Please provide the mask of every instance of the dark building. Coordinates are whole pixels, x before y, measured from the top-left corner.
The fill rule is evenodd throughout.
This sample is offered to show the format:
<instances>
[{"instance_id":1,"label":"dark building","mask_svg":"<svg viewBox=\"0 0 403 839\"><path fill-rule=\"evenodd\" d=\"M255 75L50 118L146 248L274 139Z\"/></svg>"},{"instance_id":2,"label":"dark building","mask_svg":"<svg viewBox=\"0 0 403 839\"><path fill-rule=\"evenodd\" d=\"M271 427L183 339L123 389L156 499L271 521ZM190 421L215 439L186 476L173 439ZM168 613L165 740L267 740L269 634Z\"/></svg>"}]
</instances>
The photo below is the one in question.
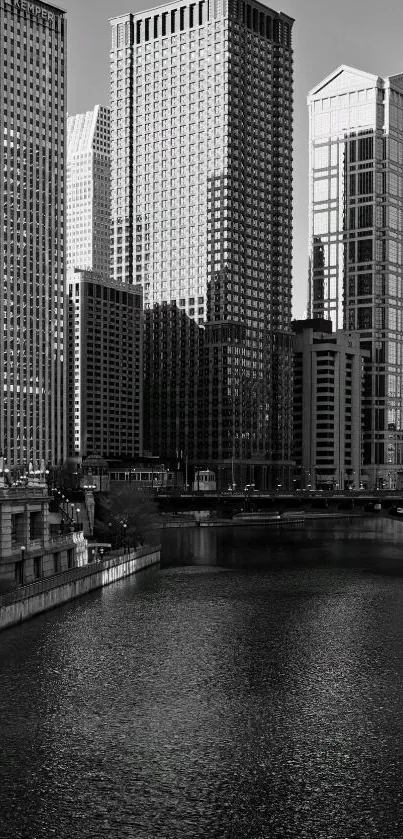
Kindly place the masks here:
<instances>
[{"instance_id":1,"label":"dark building","mask_svg":"<svg viewBox=\"0 0 403 839\"><path fill-rule=\"evenodd\" d=\"M92 272L76 269L68 275L69 313L68 323L69 443L69 456L78 460L89 455L99 455L107 459L127 458L136 459L142 452L142 347L143 337L141 288L130 285L123 287Z\"/></svg>"},{"instance_id":2,"label":"dark building","mask_svg":"<svg viewBox=\"0 0 403 839\"><path fill-rule=\"evenodd\" d=\"M364 380L364 356L369 355L360 349L359 333L339 330L332 334L332 321L317 317L293 322L294 371L293 404L293 453L296 465L294 487L311 490L320 488L335 489L357 489L368 484L368 477L362 469L363 437L363 418L362 407Z\"/></svg>"},{"instance_id":3,"label":"dark building","mask_svg":"<svg viewBox=\"0 0 403 839\"><path fill-rule=\"evenodd\" d=\"M197 458L197 447L199 428L202 418L199 408L198 390L200 386L199 369L203 337L204 333L192 319L174 303L165 303L144 311L144 450L157 453L162 461L180 463L181 467L185 461L192 462Z\"/></svg>"}]
</instances>

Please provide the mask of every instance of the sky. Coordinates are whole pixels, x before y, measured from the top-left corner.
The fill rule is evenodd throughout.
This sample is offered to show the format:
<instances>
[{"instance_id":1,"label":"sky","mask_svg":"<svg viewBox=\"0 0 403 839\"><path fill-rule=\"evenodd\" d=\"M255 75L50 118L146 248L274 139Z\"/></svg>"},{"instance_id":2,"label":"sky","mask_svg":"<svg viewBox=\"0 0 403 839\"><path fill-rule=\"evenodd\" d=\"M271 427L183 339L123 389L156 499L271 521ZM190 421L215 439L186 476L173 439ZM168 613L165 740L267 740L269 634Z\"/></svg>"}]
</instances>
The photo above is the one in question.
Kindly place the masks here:
<instances>
[{"instance_id":1,"label":"sky","mask_svg":"<svg viewBox=\"0 0 403 839\"><path fill-rule=\"evenodd\" d=\"M306 99L308 91L343 63L382 76L403 72L403 3L399 0L384 0L380 3L373 0L281 0L281 5L270 6L295 18L293 30L294 65L294 211L293 316L300 319L306 315L308 259L308 121ZM109 57L110 35L109 18L127 12L134 12L153 7L159 3L139 0L64 0L60 4L67 12L68 28L68 106L70 114L90 109L97 103L109 105Z\"/></svg>"}]
</instances>

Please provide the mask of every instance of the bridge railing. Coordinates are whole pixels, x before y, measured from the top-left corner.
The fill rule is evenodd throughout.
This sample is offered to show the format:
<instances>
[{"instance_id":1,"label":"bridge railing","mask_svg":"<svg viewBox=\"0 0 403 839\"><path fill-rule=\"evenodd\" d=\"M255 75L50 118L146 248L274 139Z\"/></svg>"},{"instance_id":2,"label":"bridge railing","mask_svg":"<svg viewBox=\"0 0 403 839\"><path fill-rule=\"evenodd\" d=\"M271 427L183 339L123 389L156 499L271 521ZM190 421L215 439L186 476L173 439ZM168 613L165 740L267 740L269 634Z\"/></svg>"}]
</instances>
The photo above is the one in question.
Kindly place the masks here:
<instances>
[{"instance_id":1,"label":"bridge railing","mask_svg":"<svg viewBox=\"0 0 403 839\"><path fill-rule=\"evenodd\" d=\"M224 497L237 499L266 497L281 498L307 498L316 497L337 498L342 497L347 499L353 497L358 497L373 498L378 497L385 498L390 496L403 498L403 489L352 489L324 490L320 489L310 490L305 489L291 490L287 491L283 489L279 490L257 490L249 491L215 490L215 491L177 492L179 491L154 494L155 500L161 500L161 498L170 498L174 499L185 498L195 498L195 499Z\"/></svg>"}]
</instances>

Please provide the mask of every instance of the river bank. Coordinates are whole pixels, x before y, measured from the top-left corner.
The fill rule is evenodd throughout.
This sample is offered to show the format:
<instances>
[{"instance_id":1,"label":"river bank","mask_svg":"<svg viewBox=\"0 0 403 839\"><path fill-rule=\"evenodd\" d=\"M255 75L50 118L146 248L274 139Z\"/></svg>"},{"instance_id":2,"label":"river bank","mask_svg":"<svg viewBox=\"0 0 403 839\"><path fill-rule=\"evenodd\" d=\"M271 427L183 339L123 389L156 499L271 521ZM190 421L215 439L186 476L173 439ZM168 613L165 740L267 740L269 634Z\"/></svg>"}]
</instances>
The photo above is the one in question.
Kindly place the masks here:
<instances>
[{"instance_id":1,"label":"river bank","mask_svg":"<svg viewBox=\"0 0 403 839\"><path fill-rule=\"evenodd\" d=\"M0 630L10 627L90 592L137 573L149 567L160 563L160 547L150 546L138 550L134 550L101 560L82 567L72 569L14 590L0 597Z\"/></svg>"}]
</instances>

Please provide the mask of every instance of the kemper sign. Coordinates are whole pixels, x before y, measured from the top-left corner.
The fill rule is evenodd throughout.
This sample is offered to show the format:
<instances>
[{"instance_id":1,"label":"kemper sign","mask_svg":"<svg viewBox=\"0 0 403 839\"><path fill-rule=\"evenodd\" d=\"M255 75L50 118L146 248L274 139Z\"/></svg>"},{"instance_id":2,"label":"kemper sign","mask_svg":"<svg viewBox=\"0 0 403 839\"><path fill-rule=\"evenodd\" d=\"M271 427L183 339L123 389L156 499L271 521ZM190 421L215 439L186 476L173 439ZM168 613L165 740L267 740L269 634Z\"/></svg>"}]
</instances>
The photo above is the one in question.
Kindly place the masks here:
<instances>
[{"instance_id":1,"label":"kemper sign","mask_svg":"<svg viewBox=\"0 0 403 839\"><path fill-rule=\"evenodd\" d=\"M55 14L42 6L39 5L28 0L9 0L10 5L14 6L14 8L27 11L28 12L36 15L44 20L53 21L55 17Z\"/></svg>"}]
</instances>

